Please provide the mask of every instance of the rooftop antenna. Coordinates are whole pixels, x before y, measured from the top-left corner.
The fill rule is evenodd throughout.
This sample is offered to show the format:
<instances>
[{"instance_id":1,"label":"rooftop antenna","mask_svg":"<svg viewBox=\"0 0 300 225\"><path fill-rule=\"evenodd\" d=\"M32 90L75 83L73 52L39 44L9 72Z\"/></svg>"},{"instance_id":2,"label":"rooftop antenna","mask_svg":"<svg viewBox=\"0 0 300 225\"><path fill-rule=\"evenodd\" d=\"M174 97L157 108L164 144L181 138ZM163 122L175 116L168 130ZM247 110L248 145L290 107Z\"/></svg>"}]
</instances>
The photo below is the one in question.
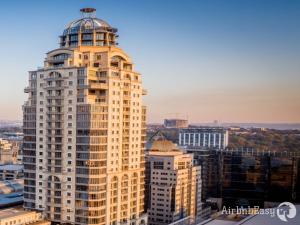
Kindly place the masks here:
<instances>
[{"instance_id":1,"label":"rooftop antenna","mask_svg":"<svg viewBox=\"0 0 300 225\"><path fill-rule=\"evenodd\" d=\"M83 18L94 18L96 15L96 9L94 8L83 8L81 9L80 10L80 11L82 15Z\"/></svg>"}]
</instances>

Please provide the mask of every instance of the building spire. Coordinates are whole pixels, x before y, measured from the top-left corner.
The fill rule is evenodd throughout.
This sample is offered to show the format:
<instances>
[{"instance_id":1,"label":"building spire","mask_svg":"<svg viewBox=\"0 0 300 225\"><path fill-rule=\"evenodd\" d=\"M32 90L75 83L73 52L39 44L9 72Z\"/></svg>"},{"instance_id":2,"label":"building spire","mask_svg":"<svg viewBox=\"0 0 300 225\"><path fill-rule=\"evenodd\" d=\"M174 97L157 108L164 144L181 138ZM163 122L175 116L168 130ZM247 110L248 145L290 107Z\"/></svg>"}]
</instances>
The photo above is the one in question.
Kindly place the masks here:
<instances>
[{"instance_id":1,"label":"building spire","mask_svg":"<svg viewBox=\"0 0 300 225\"><path fill-rule=\"evenodd\" d=\"M94 8L84 8L80 9L81 14L82 12L82 17L85 18L95 18L96 14L96 9Z\"/></svg>"}]
</instances>

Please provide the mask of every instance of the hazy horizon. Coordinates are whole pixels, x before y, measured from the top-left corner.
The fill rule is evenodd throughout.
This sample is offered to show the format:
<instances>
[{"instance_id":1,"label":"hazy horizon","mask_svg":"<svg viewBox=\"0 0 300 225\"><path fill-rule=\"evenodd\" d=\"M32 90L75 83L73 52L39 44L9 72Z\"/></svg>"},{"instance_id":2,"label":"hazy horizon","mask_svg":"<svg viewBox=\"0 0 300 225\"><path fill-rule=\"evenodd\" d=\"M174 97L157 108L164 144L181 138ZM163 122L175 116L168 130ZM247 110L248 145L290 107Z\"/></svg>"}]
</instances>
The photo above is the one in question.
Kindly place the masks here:
<instances>
[{"instance_id":1,"label":"hazy horizon","mask_svg":"<svg viewBox=\"0 0 300 225\"><path fill-rule=\"evenodd\" d=\"M97 9L97 16L118 29L120 47L124 49L133 60L138 71L142 73L144 86L149 91L144 103L148 106L148 123L161 123L164 118L175 117L187 118L192 123L205 123L217 120L223 123L300 123L300 5L300 1L263 0L243 1L233 0L227 1L213 0L197 1L165 0L137 1L139 0L106 2L89 0L47 1L18 1L12 0L1 3L0 14L0 23L4 33L0 37L1 56L0 89L0 120L22 120L22 105L26 98L23 91L28 82L28 71L33 70L42 65L46 53L58 47L58 37L68 23L80 17L79 9L83 7L93 7Z\"/></svg>"}]
</instances>

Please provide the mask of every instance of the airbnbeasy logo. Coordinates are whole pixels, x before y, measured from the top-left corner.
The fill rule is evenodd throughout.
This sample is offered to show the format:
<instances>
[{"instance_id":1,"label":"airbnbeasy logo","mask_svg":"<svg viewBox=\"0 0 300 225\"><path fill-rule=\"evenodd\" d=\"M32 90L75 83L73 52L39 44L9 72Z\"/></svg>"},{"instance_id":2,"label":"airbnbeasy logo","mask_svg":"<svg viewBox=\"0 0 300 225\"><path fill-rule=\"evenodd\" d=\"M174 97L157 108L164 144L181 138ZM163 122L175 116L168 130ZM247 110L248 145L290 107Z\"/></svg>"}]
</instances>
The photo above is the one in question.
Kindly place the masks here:
<instances>
[{"instance_id":1,"label":"airbnbeasy logo","mask_svg":"<svg viewBox=\"0 0 300 225\"><path fill-rule=\"evenodd\" d=\"M282 202L277 208L276 213L279 219L285 222L288 222L288 220L294 218L296 215L296 209L295 205L289 202Z\"/></svg>"},{"instance_id":2,"label":"airbnbeasy logo","mask_svg":"<svg viewBox=\"0 0 300 225\"><path fill-rule=\"evenodd\" d=\"M249 205L247 208L236 206L238 207L234 208L223 206L221 213L222 214L228 215L232 214L245 215L268 215L271 217L275 217L277 216L281 221L288 222L294 218L296 217L296 208L294 204L289 202L282 202L278 207L274 208L261 208L258 206L254 206L252 209Z\"/></svg>"}]
</instances>

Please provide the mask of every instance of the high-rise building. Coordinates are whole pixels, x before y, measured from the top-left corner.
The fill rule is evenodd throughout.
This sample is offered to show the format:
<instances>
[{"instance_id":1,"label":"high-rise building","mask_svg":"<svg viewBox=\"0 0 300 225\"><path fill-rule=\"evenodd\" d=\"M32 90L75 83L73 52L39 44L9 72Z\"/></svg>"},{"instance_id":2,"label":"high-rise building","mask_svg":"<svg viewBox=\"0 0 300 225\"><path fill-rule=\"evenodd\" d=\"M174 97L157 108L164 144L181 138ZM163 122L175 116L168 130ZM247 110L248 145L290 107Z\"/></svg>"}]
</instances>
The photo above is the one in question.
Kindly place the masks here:
<instances>
[{"instance_id":1,"label":"high-rise building","mask_svg":"<svg viewBox=\"0 0 300 225\"><path fill-rule=\"evenodd\" d=\"M144 183L145 163L144 158L145 136L145 120L146 108L142 104L142 97L146 92L142 87L141 75L134 70L134 65L131 59L117 44L117 30L104 21L95 17L95 8L85 8L81 10L83 17L71 22L60 37L60 47L47 53L43 68L29 72L29 85L24 91L29 94L28 101L23 105L24 115L24 142L23 149L25 182L24 187L24 208L39 210L55 224L145 224L147 219L144 209Z\"/></svg>"},{"instance_id":2,"label":"high-rise building","mask_svg":"<svg viewBox=\"0 0 300 225\"><path fill-rule=\"evenodd\" d=\"M220 206L233 207L239 206L248 207L269 207L281 202L288 201L294 203L300 203L300 156L299 152L292 151L288 152L263 151L251 149L228 149L224 150L212 149L206 150L194 148L186 148L187 152L194 155L194 161L196 165L201 165L202 177L202 199L207 201L214 209L222 207Z\"/></svg>"},{"instance_id":3,"label":"high-rise building","mask_svg":"<svg viewBox=\"0 0 300 225\"><path fill-rule=\"evenodd\" d=\"M146 156L146 180L147 198L149 225L165 225L184 218L189 218L189 220L195 220L198 213L201 209L201 166L193 166L193 154L186 154L179 150L176 145L169 141L163 140L161 141L154 141L151 149Z\"/></svg>"},{"instance_id":4,"label":"high-rise building","mask_svg":"<svg viewBox=\"0 0 300 225\"><path fill-rule=\"evenodd\" d=\"M220 127L199 127L197 128L191 128L181 129L179 133L179 144L180 146L189 147L208 148L219 149L223 149L227 147L228 145L228 136L229 138L228 130L224 128Z\"/></svg>"}]
</instances>

